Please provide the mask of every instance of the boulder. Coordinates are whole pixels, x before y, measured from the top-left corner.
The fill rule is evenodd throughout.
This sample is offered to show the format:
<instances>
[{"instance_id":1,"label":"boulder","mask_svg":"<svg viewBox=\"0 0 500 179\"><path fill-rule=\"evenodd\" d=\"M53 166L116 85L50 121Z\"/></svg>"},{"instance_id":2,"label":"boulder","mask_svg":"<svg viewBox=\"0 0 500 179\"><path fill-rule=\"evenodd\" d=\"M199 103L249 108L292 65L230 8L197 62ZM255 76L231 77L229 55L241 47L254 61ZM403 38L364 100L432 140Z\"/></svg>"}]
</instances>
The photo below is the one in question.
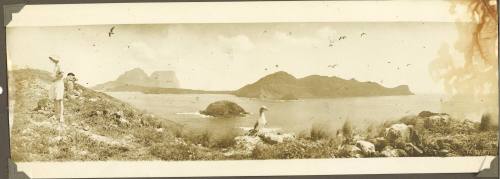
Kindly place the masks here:
<instances>
[{"instance_id":1,"label":"boulder","mask_svg":"<svg viewBox=\"0 0 500 179\"><path fill-rule=\"evenodd\" d=\"M219 101L209 104L205 110L199 112L202 113L200 114L216 117L230 117L243 116L246 114L248 114L242 107L235 103L230 101L222 100L223 101Z\"/></svg>"},{"instance_id":2,"label":"boulder","mask_svg":"<svg viewBox=\"0 0 500 179\"><path fill-rule=\"evenodd\" d=\"M404 140L402 141L409 141L410 133L410 128L412 128L412 126L411 125L401 124L394 124L387 128L386 127L385 132L384 134L386 139L390 141L391 142L393 142L400 138Z\"/></svg>"},{"instance_id":3,"label":"boulder","mask_svg":"<svg viewBox=\"0 0 500 179\"><path fill-rule=\"evenodd\" d=\"M407 154L404 150L400 149L394 149L394 148L390 146L387 146L382 150L381 155L384 157L406 157L407 155Z\"/></svg>"},{"instance_id":4,"label":"boulder","mask_svg":"<svg viewBox=\"0 0 500 179\"><path fill-rule=\"evenodd\" d=\"M358 147L364 155L369 156L370 156L374 155L376 151L375 149L375 145L367 141L359 140L356 143L356 147Z\"/></svg>"},{"instance_id":5,"label":"boulder","mask_svg":"<svg viewBox=\"0 0 500 179\"><path fill-rule=\"evenodd\" d=\"M394 124L387 128L385 130L385 134L384 132L385 137L388 141L389 142L393 144L397 142L395 141L407 143L412 143L418 145L420 145L421 141L420 138L421 138L417 132L413 127L412 125L400 124Z\"/></svg>"},{"instance_id":6,"label":"boulder","mask_svg":"<svg viewBox=\"0 0 500 179\"><path fill-rule=\"evenodd\" d=\"M432 115L425 118L424 123L424 127L428 129L435 127L446 126L450 124L451 117L447 114L434 114L436 115Z\"/></svg>"},{"instance_id":7,"label":"boulder","mask_svg":"<svg viewBox=\"0 0 500 179\"><path fill-rule=\"evenodd\" d=\"M361 149L353 145L342 145L340 148L341 154L342 152L345 156L346 157L354 157L359 158L363 157Z\"/></svg>"},{"instance_id":8,"label":"boulder","mask_svg":"<svg viewBox=\"0 0 500 179\"><path fill-rule=\"evenodd\" d=\"M381 155L384 157L399 157L398 152L398 151L389 146L385 147L381 152Z\"/></svg>"},{"instance_id":9,"label":"boulder","mask_svg":"<svg viewBox=\"0 0 500 179\"><path fill-rule=\"evenodd\" d=\"M229 151L226 155L241 154L247 154L245 155L251 154L257 145L262 144L262 140L257 136L239 136L234 139L236 144L234 145L233 149Z\"/></svg>"}]
</instances>

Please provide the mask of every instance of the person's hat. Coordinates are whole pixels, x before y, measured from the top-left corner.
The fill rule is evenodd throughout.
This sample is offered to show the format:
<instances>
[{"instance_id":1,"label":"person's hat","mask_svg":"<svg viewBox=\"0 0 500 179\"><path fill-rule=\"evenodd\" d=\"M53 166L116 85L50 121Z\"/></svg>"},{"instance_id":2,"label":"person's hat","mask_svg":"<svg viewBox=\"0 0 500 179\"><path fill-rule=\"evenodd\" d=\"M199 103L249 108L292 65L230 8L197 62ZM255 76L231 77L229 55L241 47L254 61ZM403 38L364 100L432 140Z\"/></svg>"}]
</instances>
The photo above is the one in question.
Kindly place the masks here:
<instances>
[{"instance_id":1,"label":"person's hat","mask_svg":"<svg viewBox=\"0 0 500 179\"><path fill-rule=\"evenodd\" d=\"M50 60L54 61L60 62L60 57L56 55L52 55L48 57L50 58L48 59L52 59Z\"/></svg>"}]
</instances>

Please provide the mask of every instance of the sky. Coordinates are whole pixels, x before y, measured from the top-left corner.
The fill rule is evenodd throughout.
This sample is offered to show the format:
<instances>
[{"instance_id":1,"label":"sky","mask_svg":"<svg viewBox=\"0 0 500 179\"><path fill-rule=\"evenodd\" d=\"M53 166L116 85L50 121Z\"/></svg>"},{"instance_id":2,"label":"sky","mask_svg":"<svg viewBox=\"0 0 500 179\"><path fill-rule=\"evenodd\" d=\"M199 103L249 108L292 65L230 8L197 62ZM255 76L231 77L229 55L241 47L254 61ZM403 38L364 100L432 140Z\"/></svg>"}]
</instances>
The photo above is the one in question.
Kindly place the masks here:
<instances>
[{"instance_id":1,"label":"sky","mask_svg":"<svg viewBox=\"0 0 500 179\"><path fill-rule=\"evenodd\" d=\"M181 88L211 90L235 90L277 71L285 71L299 78L311 75L335 76L347 79L353 78L359 81L373 81L387 87L394 87L400 85L409 85L410 90L418 94L444 93L442 85L432 79L428 68L431 61L437 58L439 48L445 44L454 44L458 36L455 24L451 22L386 22L382 23L347 22L321 23L297 23L189 24L120 25L72 26L46 27L7 27L7 45L9 69L29 67L51 71L52 67L47 56L56 55L60 57L63 72L75 72L81 84L89 87L115 79L125 71L135 68L141 68L149 74L157 70L175 70ZM111 27L115 27L112 36L108 36ZM461 56L453 51L452 56Z\"/></svg>"}]
</instances>

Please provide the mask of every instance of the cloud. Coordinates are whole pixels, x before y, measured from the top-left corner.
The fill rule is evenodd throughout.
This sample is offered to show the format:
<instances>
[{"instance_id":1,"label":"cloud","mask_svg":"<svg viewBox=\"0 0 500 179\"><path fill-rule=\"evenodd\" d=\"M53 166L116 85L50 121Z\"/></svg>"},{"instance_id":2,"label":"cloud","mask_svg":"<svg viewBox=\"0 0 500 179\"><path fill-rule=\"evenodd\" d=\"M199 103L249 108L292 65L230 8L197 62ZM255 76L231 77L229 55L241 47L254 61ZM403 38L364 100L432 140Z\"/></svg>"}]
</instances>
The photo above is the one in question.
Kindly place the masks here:
<instances>
[{"instance_id":1,"label":"cloud","mask_svg":"<svg viewBox=\"0 0 500 179\"><path fill-rule=\"evenodd\" d=\"M254 44L247 36L243 35L239 35L231 37L228 37L220 35L217 38L217 39L220 43L221 47L227 49L232 49L236 50L247 51L252 49L256 47L255 46Z\"/></svg>"},{"instance_id":2,"label":"cloud","mask_svg":"<svg viewBox=\"0 0 500 179\"><path fill-rule=\"evenodd\" d=\"M323 38L331 38L329 37L333 38L338 36L337 31L336 31L329 27L324 27L320 29L317 32L318 37Z\"/></svg>"}]
</instances>

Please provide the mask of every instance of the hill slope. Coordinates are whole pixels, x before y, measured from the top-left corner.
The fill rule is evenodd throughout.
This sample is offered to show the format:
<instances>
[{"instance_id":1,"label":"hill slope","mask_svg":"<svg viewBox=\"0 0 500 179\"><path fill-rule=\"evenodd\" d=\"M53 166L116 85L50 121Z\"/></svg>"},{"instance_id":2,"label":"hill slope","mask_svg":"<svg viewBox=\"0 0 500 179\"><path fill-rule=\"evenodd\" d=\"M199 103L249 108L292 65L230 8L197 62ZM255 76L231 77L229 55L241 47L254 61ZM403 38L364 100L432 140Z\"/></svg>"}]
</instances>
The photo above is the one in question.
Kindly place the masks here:
<instances>
[{"instance_id":1,"label":"hill slope","mask_svg":"<svg viewBox=\"0 0 500 179\"><path fill-rule=\"evenodd\" d=\"M197 146L185 138L182 126L171 121L153 116L137 109L130 105L108 95L88 89L80 85L75 86L81 92L81 96L74 98L65 98L64 102L65 112L64 110L65 122L60 124L53 116L53 104L48 98L48 93L51 77L49 72L31 69L9 71L9 90L14 108L14 122L12 131L11 144L12 158L16 161L56 161L79 160L184 160L195 157L206 159L212 159L219 152L203 147Z\"/></svg>"},{"instance_id":2,"label":"hill slope","mask_svg":"<svg viewBox=\"0 0 500 179\"><path fill-rule=\"evenodd\" d=\"M288 73L281 71L266 76L260 79L256 82L245 86L234 92L235 95L243 97L275 99L280 99L289 97L304 98L314 98L323 97L327 98L336 97L371 96L411 95L413 94L405 84L394 88L387 88L373 82L361 82L354 80L346 80L336 77L332 77L313 75L298 79Z\"/></svg>"}]
</instances>

